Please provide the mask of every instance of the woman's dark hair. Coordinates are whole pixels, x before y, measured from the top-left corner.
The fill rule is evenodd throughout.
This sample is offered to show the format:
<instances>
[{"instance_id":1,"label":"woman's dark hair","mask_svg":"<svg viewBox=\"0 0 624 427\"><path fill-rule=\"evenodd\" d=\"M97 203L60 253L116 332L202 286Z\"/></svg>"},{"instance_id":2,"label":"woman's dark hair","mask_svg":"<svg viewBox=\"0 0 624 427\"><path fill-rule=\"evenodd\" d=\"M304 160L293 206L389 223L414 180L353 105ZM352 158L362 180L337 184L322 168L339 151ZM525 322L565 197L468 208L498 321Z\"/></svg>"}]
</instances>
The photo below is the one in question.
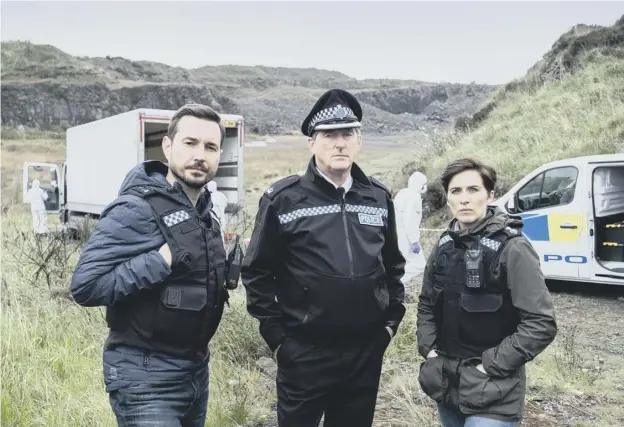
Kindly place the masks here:
<instances>
[{"instance_id":1,"label":"woman's dark hair","mask_svg":"<svg viewBox=\"0 0 624 427\"><path fill-rule=\"evenodd\" d=\"M475 170L481 175L484 186L488 193L494 190L497 180L497 175L495 170L491 167L481 162L471 158L463 158L454 161L447 165L441 175L441 182L444 188L445 193L448 193L448 189L450 182L454 176L468 170Z\"/></svg>"}]
</instances>

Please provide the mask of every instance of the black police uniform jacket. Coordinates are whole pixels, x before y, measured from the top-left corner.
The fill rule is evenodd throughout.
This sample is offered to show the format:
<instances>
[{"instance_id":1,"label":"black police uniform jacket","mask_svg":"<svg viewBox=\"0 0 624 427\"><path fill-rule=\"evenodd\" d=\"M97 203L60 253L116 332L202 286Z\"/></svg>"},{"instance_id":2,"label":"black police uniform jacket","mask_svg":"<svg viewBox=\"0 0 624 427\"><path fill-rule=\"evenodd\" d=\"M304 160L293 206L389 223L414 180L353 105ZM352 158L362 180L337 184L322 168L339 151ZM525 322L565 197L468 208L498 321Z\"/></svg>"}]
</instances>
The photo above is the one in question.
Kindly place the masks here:
<instances>
[{"instance_id":1,"label":"black police uniform jacket","mask_svg":"<svg viewBox=\"0 0 624 427\"><path fill-rule=\"evenodd\" d=\"M248 312L260 321L260 332L271 350L275 350L287 335L320 341L367 340L388 325L395 333L404 315L404 286L400 280L404 273L405 260L399 250L397 243L394 208L390 193L380 182L366 176L355 163L351 171L353 182L351 189L345 194L343 188L336 188L318 173L313 157L305 174L287 177L273 184L262 196L252 237L242 266L241 277L247 293Z\"/></svg>"}]
</instances>

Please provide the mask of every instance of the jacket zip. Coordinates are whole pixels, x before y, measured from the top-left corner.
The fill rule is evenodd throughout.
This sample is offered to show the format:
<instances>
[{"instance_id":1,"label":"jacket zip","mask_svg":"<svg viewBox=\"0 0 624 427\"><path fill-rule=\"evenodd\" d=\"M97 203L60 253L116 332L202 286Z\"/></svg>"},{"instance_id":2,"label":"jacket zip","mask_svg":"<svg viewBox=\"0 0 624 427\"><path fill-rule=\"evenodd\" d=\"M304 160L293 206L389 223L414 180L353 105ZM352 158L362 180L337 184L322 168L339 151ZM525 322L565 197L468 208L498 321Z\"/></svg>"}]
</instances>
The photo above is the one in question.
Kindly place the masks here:
<instances>
[{"instance_id":1,"label":"jacket zip","mask_svg":"<svg viewBox=\"0 0 624 427\"><path fill-rule=\"evenodd\" d=\"M345 200L346 196L345 195L344 190L341 186L342 191L340 192L341 198L340 205L341 203L341 210L343 219L343 223L346 237L348 257L349 257L351 279L354 279L355 274L353 257L351 248L351 244L348 229L347 219L346 217Z\"/></svg>"}]
</instances>

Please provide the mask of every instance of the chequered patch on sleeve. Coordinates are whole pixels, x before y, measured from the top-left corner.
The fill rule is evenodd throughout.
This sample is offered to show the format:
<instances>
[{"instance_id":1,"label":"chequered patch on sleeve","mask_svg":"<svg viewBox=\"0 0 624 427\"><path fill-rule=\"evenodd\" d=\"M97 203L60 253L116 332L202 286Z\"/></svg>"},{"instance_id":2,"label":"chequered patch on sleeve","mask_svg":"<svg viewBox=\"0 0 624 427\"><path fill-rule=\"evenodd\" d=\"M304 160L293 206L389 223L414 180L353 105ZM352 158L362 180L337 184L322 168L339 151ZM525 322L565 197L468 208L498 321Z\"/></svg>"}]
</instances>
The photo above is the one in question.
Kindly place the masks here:
<instances>
[{"instance_id":1,"label":"chequered patch on sleeve","mask_svg":"<svg viewBox=\"0 0 624 427\"><path fill-rule=\"evenodd\" d=\"M305 208L298 209L288 213L279 215L278 217L281 224L285 224L289 222L293 221L299 218L313 216L323 215L333 213L339 213L341 209L339 203L334 205L330 205L313 207Z\"/></svg>"},{"instance_id":2,"label":"chequered patch on sleeve","mask_svg":"<svg viewBox=\"0 0 624 427\"><path fill-rule=\"evenodd\" d=\"M501 243L495 240L487 238L482 238L481 241L482 244L487 247L496 251L500 248Z\"/></svg>"},{"instance_id":3,"label":"chequered patch on sleeve","mask_svg":"<svg viewBox=\"0 0 624 427\"><path fill-rule=\"evenodd\" d=\"M448 236L450 235L446 235L439 239L438 246L441 246L446 243L452 240L452 237Z\"/></svg>"},{"instance_id":4,"label":"chequered patch on sleeve","mask_svg":"<svg viewBox=\"0 0 624 427\"><path fill-rule=\"evenodd\" d=\"M376 207L361 205L355 205L347 204L345 209L349 212L362 213L373 215L380 215L383 217L387 217L388 213L388 209Z\"/></svg>"},{"instance_id":5,"label":"chequered patch on sleeve","mask_svg":"<svg viewBox=\"0 0 624 427\"><path fill-rule=\"evenodd\" d=\"M184 210L180 210L167 215L163 218L164 223L169 227L171 227L184 221L188 220L191 216Z\"/></svg>"}]
</instances>

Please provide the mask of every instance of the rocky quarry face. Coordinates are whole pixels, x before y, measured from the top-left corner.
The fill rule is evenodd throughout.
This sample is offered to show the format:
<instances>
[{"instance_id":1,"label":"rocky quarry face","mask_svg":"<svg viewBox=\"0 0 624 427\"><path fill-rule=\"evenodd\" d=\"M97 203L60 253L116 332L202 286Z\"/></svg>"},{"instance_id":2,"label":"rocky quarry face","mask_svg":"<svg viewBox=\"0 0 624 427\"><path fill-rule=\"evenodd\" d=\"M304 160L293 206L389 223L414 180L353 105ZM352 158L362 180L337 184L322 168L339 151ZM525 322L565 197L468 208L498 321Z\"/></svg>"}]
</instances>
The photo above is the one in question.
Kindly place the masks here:
<instances>
[{"instance_id":1,"label":"rocky quarry face","mask_svg":"<svg viewBox=\"0 0 624 427\"><path fill-rule=\"evenodd\" d=\"M141 106L145 108L176 109L190 99L209 105L220 111L231 111L236 105L226 96L222 96L218 89L199 86L172 86L151 84L115 89L110 89L105 84L82 85L69 85L53 83L39 83L37 84L13 84L3 85L2 96L3 107L2 119L3 125L14 126L20 125L37 128L68 127L128 111Z\"/></svg>"},{"instance_id":2,"label":"rocky quarry face","mask_svg":"<svg viewBox=\"0 0 624 427\"><path fill-rule=\"evenodd\" d=\"M2 125L49 129L66 128L138 108L176 109L188 102L204 103L223 113L244 115L247 132L263 135L298 134L301 122L320 95L329 88L342 88L353 92L362 103L365 129L370 134L392 134L421 130L453 123L458 116L473 113L485 102L496 86L469 84L436 84L411 81L385 80L357 80L336 72L312 69L228 66L209 66L191 70L143 61L131 61L124 58L80 58L69 55L53 47L20 42L2 42Z\"/></svg>"}]
</instances>

